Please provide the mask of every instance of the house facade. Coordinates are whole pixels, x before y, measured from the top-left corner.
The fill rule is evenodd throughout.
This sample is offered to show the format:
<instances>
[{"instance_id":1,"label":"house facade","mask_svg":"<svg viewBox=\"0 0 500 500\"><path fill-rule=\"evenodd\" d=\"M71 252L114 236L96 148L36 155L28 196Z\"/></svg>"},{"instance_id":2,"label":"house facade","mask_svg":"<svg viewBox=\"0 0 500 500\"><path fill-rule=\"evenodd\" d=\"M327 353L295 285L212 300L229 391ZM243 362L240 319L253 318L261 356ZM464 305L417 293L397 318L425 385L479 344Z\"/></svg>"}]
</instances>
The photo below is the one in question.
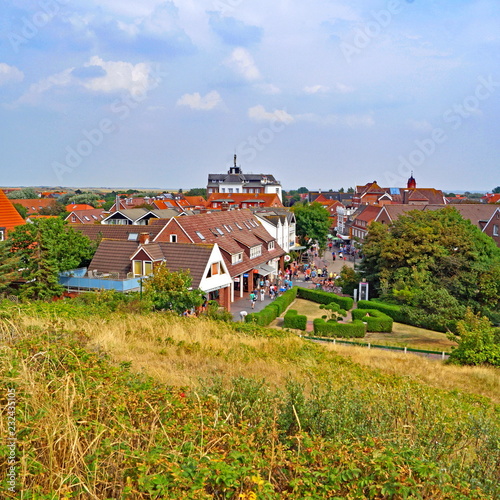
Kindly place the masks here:
<instances>
[{"instance_id":1,"label":"house facade","mask_svg":"<svg viewBox=\"0 0 500 500\"><path fill-rule=\"evenodd\" d=\"M207 186L207 195L209 198L212 193L247 194L276 194L281 202L282 198L282 187L280 182L275 179L273 175L269 174L244 174L239 166L237 166L237 155L234 155L234 165L228 170L227 174L209 174Z\"/></svg>"},{"instance_id":2,"label":"house facade","mask_svg":"<svg viewBox=\"0 0 500 500\"><path fill-rule=\"evenodd\" d=\"M258 208L252 210L253 213L261 223L266 230L274 237L279 247L281 247L287 254L296 247L296 221L295 214L286 208L279 209L273 208L264 209Z\"/></svg>"}]
</instances>

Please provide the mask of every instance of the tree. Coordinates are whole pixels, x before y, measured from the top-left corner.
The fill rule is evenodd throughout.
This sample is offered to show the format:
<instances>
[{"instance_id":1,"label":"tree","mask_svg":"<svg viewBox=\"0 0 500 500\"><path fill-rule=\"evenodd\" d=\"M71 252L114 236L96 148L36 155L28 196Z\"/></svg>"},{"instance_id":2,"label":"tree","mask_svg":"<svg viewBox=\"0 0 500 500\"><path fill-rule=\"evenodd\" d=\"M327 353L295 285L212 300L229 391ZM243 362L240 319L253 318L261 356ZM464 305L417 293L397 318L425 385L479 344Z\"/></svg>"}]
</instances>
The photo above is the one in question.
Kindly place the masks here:
<instances>
[{"instance_id":1,"label":"tree","mask_svg":"<svg viewBox=\"0 0 500 500\"><path fill-rule=\"evenodd\" d=\"M301 245L310 246L316 242L323 251L326 248L327 238L331 223L328 212L324 206L319 203L315 202L311 204L294 204L292 210L296 217L296 232L300 239Z\"/></svg>"},{"instance_id":2,"label":"tree","mask_svg":"<svg viewBox=\"0 0 500 500\"><path fill-rule=\"evenodd\" d=\"M23 188L21 189L9 192L6 196L10 199L35 199L40 197L38 195L33 188Z\"/></svg>"},{"instance_id":3,"label":"tree","mask_svg":"<svg viewBox=\"0 0 500 500\"><path fill-rule=\"evenodd\" d=\"M26 282L22 287L22 295L29 298L44 299L61 295L62 289L58 283L58 273L68 270L87 265L95 251L95 245L85 236L65 224L61 219L52 218L50 219L37 219L31 224L16 227L9 236L13 251L20 260L22 268L22 276Z\"/></svg>"},{"instance_id":4,"label":"tree","mask_svg":"<svg viewBox=\"0 0 500 500\"><path fill-rule=\"evenodd\" d=\"M353 187L349 187L347 191L347 193L350 193L351 194L355 192L354 188Z\"/></svg>"},{"instance_id":5,"label":"tree","mask_svg":"<svg viewBox=\"0 0 500 500\"><path fill-rule=\"evenodd\" d=\"M297 193L300 194L304 194L309 192L309 190L305 187L300 187L297 189Z\"/></svg>"},{"instance_id":6,"label":"tree","mask_svg":"<svg viewBox=\"0 0 500 500\"><path fill-rule=\"evenodd\" d=\"M358 287L361 280L361 275L352 268L344 265L341 270L339 277L335 282L336 286L342 287L342 293L348 295L353 296L354 292Z\"/></svg>"},{"instance_id":7,"label":"tree","mask_svg":"<svg viewBox=\"0 0 500 500\"><path fill-rule=\"evenodd\" d=\"M206 188L192 188L185 193L185 196L201 196L206 199L207 197L207 195Z\"/></svg>"},{"instance_id":8,"label":"tree","mask_svg":"<svg viewBox=\"0 0 500 500\"><path fill-rule=\"evenodd\" d=\"M479 314L475 314L469 309L466 313L464 319L457 323L458 338L450 334L449 338L458 342L458 347L453 350L449 358L450 363L471 365L488 364L495 366L500 366L500 346L495 339L495 331L491 323L487 317L483 317Z\"/></svg>"},{"instance_id":9,"label":"tree","mask_svg":"<svg viewBox=\"0 0 500 500\"><path fill-rule=\"evenodd\" d=\"M14 281L20 277L19 269L20 267L19 257L11 250L11 242L7 240L5 241L0 241L0 293L2 293L9 288L13 281Z\"/></svg>"},{"instance_id":10,"label":"tree","mask_svg":"<svg viewBox=\"0 0 500 500\"><path fill-rule=\"evenodd\" d=\"M145 294L147 298L151 300L154 308L158 310L168 310L176 312L180 314L187 310L198 307L203 304L204 300L202 291L198 289L194 290L191 289L192 279L188 271L170 272L165 264L161 263L154 271L153 275L145 281Z\"/></svg>"},{"instance_id":11,"label":"tree","mask_svg":"<svg viewBox=\"0 0 500 500\"><path fill-rule=\"evenodd\" d=\"M89 193L84 193L75 195L73 196L69 199L69 203L74 204L87 204L93 206L95 209L98 200L100 199L99 195L93 193L87 192Z\"/></svg>"},{"instance_id":12,"label":"tree","mask_svg":"<svg viewBox=\"0 0 500 500\"><path fill-rule=\"evenodd\" d=\"M363 248L364 259L360 265L360 269L375 291L388 297L398 298L405 303L415 305L424 303L431 292L442 289L447 292L441 303L446 310L446 303L452 296L460 306L469 306L475 311L486 309L496 310L500 305L500 250L491 238L481 231L452 207L434 211L411 211L398 219L389 227L376 223L371 224Z\"/></svg>"},{"instance_id":13,"label":"tree","mask_svg":"<svg viewBox=\"0 0 500 500\"><path fill-rule=\"evenodd\" d=\"M500 194L500 186L498 186L492 190L492 193L495 194Z\"/></svg>"},{"instance_id":14,"label":"tree","mask_svg":"<svg viewBox=\"0 0 500 500\"><path fill-rule=\"evenodd\" d=\"M26 220L28 210L27 209L27 208L22 205L18 203L13 203L13 205L14 207L24 220L25 218Z\"/></svg>"}]
</instances>

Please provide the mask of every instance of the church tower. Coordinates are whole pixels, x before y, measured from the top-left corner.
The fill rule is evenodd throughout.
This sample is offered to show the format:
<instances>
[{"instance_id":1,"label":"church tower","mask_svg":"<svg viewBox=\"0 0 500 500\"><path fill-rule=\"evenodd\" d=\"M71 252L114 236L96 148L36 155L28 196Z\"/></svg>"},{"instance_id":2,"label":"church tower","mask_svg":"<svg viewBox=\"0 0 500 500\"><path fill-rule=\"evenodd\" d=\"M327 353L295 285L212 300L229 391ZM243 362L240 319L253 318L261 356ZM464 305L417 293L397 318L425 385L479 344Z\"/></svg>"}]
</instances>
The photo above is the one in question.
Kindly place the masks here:
<instances>
[{"instance_id":1,"label":"church tower","mask_svg":"<svg viewBox=\"0 0 500 500\"><path fill-rule=\"evenodd\" d=\"M237 156L238 155L234 154L234 164L230 169L228 173L229 174L240 174L242 173L240 167L237 166Z\"/></svg>"},{"instance_id":2,"label":"church tower","mask_svg":"<svg viewBox=\"0 0 500 500\"><path fill-rule=\"evenodd\" d=\"M407 184L407 189L416 189L416 181L414 177L413 176L413 172L411 172L411 177L408 179Z\"/></svg>"}]
</instances>

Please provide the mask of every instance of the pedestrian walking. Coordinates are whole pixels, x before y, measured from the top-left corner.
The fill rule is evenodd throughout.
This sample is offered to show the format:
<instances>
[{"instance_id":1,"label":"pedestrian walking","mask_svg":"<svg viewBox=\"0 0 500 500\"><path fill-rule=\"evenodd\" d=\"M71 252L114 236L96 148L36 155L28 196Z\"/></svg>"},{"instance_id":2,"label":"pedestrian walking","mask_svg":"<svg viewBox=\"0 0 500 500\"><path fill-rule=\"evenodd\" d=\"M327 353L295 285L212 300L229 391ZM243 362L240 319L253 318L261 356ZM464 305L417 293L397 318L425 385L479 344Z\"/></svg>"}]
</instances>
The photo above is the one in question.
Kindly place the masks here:
<instances>
[{"instance_id":1,"label":"pedestrian walking","mask_svg":"<svg viewBox=\"0 0 500 500\"><path fill-rule=\"evenodd\" d=\"M265 297L265 292L264 288L261 288L260 291L260 301L263 302Z\"/></svg>"},{"instance_id":2,"label":"pedestrian walking","mask_svg":"<svg viewBox=\"0 0 500 500\"><path fill-rule=\"evenodd\" d=\"M255 307L256 298L256 293L252 292L250 294L251 308L254 309Z\"/></svg>"}]
</instances>

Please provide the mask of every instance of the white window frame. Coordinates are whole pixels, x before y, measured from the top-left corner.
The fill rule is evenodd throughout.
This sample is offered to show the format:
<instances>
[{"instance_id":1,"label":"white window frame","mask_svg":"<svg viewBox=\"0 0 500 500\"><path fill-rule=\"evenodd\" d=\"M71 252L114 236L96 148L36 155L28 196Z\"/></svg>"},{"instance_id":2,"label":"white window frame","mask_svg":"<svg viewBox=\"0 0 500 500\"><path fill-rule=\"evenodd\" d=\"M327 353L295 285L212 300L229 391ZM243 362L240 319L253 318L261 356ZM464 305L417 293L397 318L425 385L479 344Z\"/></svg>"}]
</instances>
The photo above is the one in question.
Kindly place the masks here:
<instances>
[{"instance_id":1,"label":"white window frame","mask_svg":"<svg viewBox=\"0 0 500 500\"><path fill-rule=\"evenodd\" d=\"M177 234L170 234L169 237L170 242L175 243L177 243L178 239L177 241Z\"/></svg>"},{"instance_id":2,"label":"white window frame","mask_svg":"<svg viewBox=\"0 0 500 500\"><path fill-rule=\"evenodd\" d=\"M251 247L250 250L250 259L252 259L258 257L262 255L262 245L256 245L258 246Z\"/></svg>"}]
</instances>

